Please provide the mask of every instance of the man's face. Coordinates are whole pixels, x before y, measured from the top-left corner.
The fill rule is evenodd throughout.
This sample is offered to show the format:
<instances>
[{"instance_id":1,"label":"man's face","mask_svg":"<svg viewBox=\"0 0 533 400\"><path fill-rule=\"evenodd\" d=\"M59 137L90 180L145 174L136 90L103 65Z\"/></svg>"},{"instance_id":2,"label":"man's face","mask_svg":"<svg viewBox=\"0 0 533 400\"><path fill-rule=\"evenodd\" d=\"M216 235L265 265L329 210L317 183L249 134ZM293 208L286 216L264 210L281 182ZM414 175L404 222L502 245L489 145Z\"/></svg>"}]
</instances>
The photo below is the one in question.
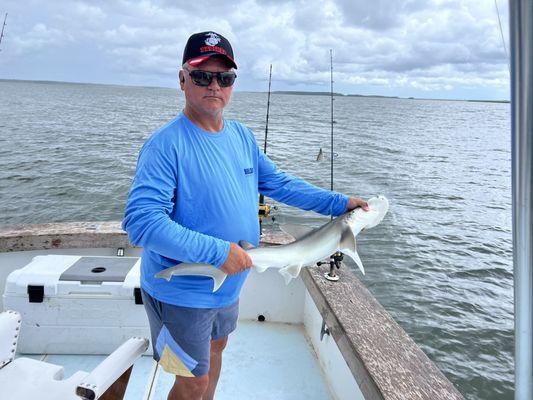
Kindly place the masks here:
<instances>
[{"instance_id":1,"label":"man's face","mask_svg":"<svg viewBox=\"0 0 533 400\"><path fill-rule=\"evenodd\" d=\"M185 94L187 108L192 108L194 112L200 115L215 116L222 113L223 109L229 102L232 94L233 86L225 87L220 87L215 76L207 87L198 86L193 82L187 70L182 70L180 73L180 78L184 77L184 82L180 83L181 87ZM223 60L212 57L197 67L193 67L189 65L184 67L190 71L199 70L213 72L226 72L231 70Z\"/></svg>"}]
</instances>

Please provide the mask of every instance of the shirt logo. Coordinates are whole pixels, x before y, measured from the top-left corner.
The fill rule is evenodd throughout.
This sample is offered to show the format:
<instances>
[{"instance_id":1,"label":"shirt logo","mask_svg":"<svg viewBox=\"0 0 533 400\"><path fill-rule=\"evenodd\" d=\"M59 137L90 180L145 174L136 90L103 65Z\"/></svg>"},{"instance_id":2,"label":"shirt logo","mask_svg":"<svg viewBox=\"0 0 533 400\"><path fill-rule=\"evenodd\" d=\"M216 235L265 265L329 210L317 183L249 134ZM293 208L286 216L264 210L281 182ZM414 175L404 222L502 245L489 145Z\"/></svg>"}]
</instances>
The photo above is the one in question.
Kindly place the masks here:
<instances>
[{"instance_id":1,"label":"shirt logo","mask_svg":"<svg viewBox=\"0 0 533 400\"><path fill-rule=\"evenodd\" d=\"M216 33L211 32L206 34L206 36L208 36L206 40L205 39L205 44L209 46L215 46L219 43L221 39L220 38Z\"/></svg>"},{"instance_id":2,"label":"shirt logo","mask_svg":"<svg viewBox=\"0 0 533 400\"><path fill-rule=\"evenodd\" d=\"M244 171L245 175L248 175L253 174L253 168L245 168Z\"/></svg>"}]
</instances>

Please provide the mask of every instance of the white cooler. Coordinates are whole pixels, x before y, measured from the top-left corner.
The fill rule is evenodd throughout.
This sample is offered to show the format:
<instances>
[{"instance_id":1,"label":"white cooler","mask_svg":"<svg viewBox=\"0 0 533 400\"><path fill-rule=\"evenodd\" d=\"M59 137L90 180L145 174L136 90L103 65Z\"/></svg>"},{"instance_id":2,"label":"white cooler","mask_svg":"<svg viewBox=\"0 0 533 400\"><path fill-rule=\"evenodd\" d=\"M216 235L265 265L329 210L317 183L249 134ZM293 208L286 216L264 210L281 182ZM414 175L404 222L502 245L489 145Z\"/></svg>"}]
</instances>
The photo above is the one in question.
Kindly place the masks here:
<instances>
[{"instance_id":1,"label":"white cooler","mask_svg":"<svg viewBox=\"0 0 533 400\"><path fill-rule=\"evenodd\" d=\"M30 354L109 354L132 336L150 338L148 322L142 302L140 291L140 259L132 257L109 257L50 255L36 256L27 266L11 273L7 279L3 298L4 308L18 311L22 316L22 324L18 347L18 352Z\"/></svg>"}]
</instances>

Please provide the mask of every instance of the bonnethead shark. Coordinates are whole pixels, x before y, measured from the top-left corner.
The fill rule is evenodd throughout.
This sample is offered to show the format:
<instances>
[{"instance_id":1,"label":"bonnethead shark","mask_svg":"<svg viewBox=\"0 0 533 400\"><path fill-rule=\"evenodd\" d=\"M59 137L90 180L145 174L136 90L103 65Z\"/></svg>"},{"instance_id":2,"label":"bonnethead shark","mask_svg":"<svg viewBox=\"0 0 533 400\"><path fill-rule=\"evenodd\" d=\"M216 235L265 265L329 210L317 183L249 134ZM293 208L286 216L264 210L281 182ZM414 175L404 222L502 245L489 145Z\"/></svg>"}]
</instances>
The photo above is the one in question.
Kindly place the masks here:
<instances>
[{"instance_id":1,"label":"bonnethead shark","mask_svg":"<svg viewBox=\"0 0 533 400\"><path fill-rule=\"evenodd\" d=\"M295 238L294 242L283 245L268 247L256 247L245 241L240 240L239 245L246 250L252 260L254 269L261 273L270 268L277 268L287 284L298 276L302 267L314 266L319 261L323 260L336 252L340 251L350 257L364 274L364 267L356 249L356 242L355 237L362 231L378 225L383 219L389 209L389 201L382 195L368 199L368 211L357 208L338 217L316 229L302 226L286 225L283 229ZM169 281L174 276L189 276L194 275L211 277L214 281L213 292L217 291L226 279L227 274L210 264L194 263L181 263L175 266L162 270L154 276Z\"/></svg>"}]
</instances>

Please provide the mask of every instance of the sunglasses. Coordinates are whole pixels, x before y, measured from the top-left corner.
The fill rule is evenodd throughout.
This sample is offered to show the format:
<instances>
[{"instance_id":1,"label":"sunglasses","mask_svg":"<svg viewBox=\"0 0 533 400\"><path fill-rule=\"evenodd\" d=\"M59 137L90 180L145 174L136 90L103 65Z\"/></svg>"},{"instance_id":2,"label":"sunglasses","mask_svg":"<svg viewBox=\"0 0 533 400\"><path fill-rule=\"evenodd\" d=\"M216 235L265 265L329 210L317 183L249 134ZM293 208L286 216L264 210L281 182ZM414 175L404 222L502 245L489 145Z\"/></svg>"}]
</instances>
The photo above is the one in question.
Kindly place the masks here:
<instances>
[{"instance_id":1,"label":"sunglasses","mask_svg":"<svg viewBox=\"0 0 533 400\"><path fill-rule=\"evenodd\" d=\"M233 85L237 76L234 72L230 71L224 72L214 72L199 70L189 70L184 68L189 74L193 83L198 86L205 87L209 86L212 83L213 77L216 77L219 87L229 87Z\"/></svg>"}]
</instances>

